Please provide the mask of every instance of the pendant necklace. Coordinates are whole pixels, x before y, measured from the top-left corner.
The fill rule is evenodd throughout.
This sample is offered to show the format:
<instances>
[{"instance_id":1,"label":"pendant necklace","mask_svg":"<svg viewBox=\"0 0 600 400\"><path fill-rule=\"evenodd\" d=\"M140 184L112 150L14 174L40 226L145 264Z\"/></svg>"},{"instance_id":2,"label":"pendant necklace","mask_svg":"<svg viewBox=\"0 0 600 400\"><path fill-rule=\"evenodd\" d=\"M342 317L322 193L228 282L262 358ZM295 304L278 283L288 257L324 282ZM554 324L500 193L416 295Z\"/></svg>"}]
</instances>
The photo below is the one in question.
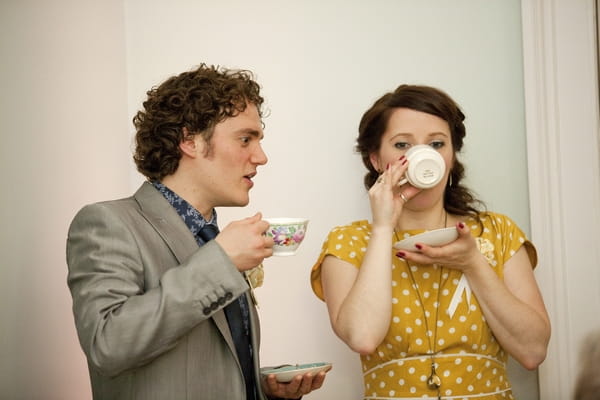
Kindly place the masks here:
<instances>
[{"instance_id":1,"label":"pendant necklace","mask_svg":"<svg viewBox=\"0 0 600 400\"><path fill-rule=\"evenodd\" d=\"M443 271L443 267L440 266L440 273L438 281L435 317L435 323L433 333L433 343L429 327L427 315L421 295L415 280L410 266L407 264L412 285L416 293L423 312L424 321L425 321L426 334L429 346L429 353L431 360L431 371L427 381L427 385L430 390L437 390L438 399L441 399L440 393L441 379L437 373L435 361L437 342L438 313L440 306L440 296Z\"/></svg>"},{"instance_id":2,"label":"pendant necklace","mask_svg":"<svg viewBox=\"0 0 600 400\"><path fill-rule=\"evenodd\" d=\"M410 277L412 286L417 295L423 314L425 325L427 338L429 346L429 353L431 360L431 372L427 380L427 387L431 390L436 390L438 399L441 400L440 388L442 384L441 379L437 373L435 359L437 343L438 312L440 307L440 296L443 271L443 267L440 265L440 273L438 281L436 305L435 310L435 323L433 333L433 344L429 327L427 315L424 304L410 265L405 261L407 265L407 269ZM445 211L444 224L446 228L448 215ZM396 239L398 239L398 234L395 230Z\"/></svg>"}]
</instances>

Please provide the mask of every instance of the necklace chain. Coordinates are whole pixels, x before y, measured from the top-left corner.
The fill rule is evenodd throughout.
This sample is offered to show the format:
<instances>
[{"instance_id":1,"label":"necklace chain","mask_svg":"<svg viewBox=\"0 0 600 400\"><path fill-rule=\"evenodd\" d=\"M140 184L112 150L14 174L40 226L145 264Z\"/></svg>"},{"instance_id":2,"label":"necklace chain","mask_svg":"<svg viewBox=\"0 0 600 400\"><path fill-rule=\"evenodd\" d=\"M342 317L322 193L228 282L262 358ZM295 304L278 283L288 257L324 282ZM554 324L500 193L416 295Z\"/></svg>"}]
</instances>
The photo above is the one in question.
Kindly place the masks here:
<instances>
[{"instance_id":1,"label":"necklace chain","mask_svg":"<svg viewBox=\"0 0 600 400\"><path fill-rule=\"evenodd\" d=\"M439 400L441 400L440 389L442 383L440 378L437 374L435 363L435 358L437 346L437 333L440 302L440 297L443 272L443 266L439 266L440 271L438 280L437 295L435 306L435 317L433 333L432 332L429 327L428 319L423 300L415 280L411 267L408 262L404 261L406 263L412 286L418 298L423 313L424 323L425 321L426 335L429 346L429 353L431 360L431 373L427 380L427 387L432 390L437 390L437 396ZM447 221L448 215L445 211L444 222L444 227L447 227ZM398 233L395 229L394 232L397 240L399 240ZM439 265L434 264L434 268ZM433 334L433 338L430 336Z\"/></svg>"},{"instance_id":2,"label":"necklace chain","mask_svg":"<svg viewBox=\"0 0 600 400\"><path fill-rule=\"evenodd\" d=\"M433 332L429 327L428 319L423 300L410 266L407 262L407 267L413 288L417 295L423 314L425 325L427 338L429 346L429 353L431 360L431 372L427 382L428 389L437 390L439 399L441 399L440 394L441 380L437 373L435 363L435 356L437 353L437 333L440 302L440 297L443 272L443 267L440 266L440 271L438 281L437 293L435 307L435 316ZM432 333L434 338L431 337Z\"/></svg>"}]
</instances>

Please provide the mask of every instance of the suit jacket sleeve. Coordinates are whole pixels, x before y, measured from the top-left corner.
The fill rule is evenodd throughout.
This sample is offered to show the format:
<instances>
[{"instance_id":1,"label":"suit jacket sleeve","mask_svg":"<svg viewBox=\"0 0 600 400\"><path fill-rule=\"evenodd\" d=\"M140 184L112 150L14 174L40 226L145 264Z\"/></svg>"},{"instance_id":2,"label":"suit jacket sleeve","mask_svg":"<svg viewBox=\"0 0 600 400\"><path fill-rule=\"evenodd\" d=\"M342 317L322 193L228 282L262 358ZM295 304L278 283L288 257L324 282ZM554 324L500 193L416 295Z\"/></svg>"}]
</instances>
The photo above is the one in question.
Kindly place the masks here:
<instances>
[{"instance_id":1,"label":"suit jacket sleeve","mask_svg":"<svg viewBox=\"0 0 600 400\"><path fill-rule=\"evenodd\" d=\"M214 322L207 320L249 288L246 282L219 245L213 240L199 249L181 219L163 220L167 223L178 224L181 234L175 241L184 244L185 251L174 249L164 241L164 236L134 207L132 199L129 204L107 202L84 207L72 221L67 241L68 282L73 298L73 309L80 342L90 364L102 374L112 376L147 363L174 347L179 339L198 324Z\"/></svg>"}]
</instances>

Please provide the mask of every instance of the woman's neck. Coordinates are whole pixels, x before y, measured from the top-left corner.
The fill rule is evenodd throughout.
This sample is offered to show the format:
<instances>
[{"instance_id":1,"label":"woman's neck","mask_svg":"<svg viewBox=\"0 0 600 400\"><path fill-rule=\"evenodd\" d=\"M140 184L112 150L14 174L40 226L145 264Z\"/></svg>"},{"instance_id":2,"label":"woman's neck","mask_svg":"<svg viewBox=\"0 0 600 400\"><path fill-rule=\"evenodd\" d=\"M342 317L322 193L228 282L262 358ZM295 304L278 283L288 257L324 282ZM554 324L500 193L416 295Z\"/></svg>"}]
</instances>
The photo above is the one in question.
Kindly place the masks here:
<instances>
[{"instance_id":1,"label":"woman's neck","mask_svg":"<svg viewBox=\"0 0 600 400\"><path fill-rule=\"evenodd\" d=\"M396 229L400 231L407 230L431 230L443 228L452 225L452 218L448 214L443 207L439 207L435 210L432 209L419 211L404 209L400 220Z\"/></svg>"}]
</instances>

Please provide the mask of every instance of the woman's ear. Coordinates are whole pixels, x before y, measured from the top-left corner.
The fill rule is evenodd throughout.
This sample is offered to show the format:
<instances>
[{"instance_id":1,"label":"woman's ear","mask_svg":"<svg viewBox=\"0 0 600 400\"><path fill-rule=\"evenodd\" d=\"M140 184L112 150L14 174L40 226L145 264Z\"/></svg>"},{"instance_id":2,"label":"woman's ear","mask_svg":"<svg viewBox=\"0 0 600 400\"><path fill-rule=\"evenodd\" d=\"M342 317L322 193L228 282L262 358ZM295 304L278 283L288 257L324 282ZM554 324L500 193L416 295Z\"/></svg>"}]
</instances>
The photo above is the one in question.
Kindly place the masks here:
<instances>
[{"instance_id":1,"label":"woman's ear","mask_svg":"<svg viewBox=\"0 0 600 400\"><path fill-rule=\"evenodd\" d=\"M373 167L376 171L380 172L383 170L380 166L380 159L377 153L374 152L369 155L369 157L370 161Z\"/></svg>"}]
</instances>

